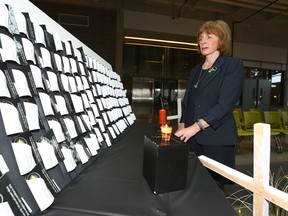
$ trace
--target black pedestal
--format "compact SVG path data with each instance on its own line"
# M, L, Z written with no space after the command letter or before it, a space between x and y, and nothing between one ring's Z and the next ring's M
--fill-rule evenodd
M144 177L150 186L154 193L158 194L163 193L181 190L185 189L187 184L187 177L188 157L189 151L188 144L182 142L175 138L171 137L170 141L166 142L162 141L160 135L153 135L151 136L145 136L143 164L143 173Z

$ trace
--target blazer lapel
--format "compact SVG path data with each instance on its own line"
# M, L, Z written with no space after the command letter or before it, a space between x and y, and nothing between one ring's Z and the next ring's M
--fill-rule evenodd
M209 75L209 77L203 80L205 81L199 86L199 91L200 91L205 88L205 87L215 76L220 75L218 74L222 71L221 70L220 68L223 63L224 59L224 55L220 54L219 56L214 63L212 67L208 70L206 76Z

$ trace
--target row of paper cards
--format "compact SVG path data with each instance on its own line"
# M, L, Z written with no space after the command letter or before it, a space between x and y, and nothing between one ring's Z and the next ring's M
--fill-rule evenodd
M84 111L82 104L84 104L85 109L91 108L91 104L96 103L106 124L115 122L122 117L129 118L124 120L129 126L135 119L133 112L127 113L127 110L130 110L128 100L120 100L126 97L126 92L123 88L119 75L106 67L94 58L90 58L85 56L81 48L74 50L71 42L65 43L65 41L60 43L61 39L57 33L51 34L53 41L46 30L45 25L35 27L29 18L29 14L14 12L12 8L3 4L0 11L7 11L4 16L7 21L1 23L1 26L7 29L7 34L0 34L1 44L2 61L5 62L11 61L19 63L16 58L3 58L10 50L15 51L14 56L20 56L25 60L30 59L32 64L28 64L24 71L16 67L6 71L0 73L4 84L7 84L6 76L10 89L10 93L4 85L0 92L0 97L10 97L11 93L13 98L16 95L20 97L35 96L40 91L39 95L44 111L44 116L53 115L53 113L47 92L66 92L70 93L73 104L74 111L77 113ZM57 100L55 104L56 108L62 114L68 114L63 97L56 95L53 99ZM53 52L46 47L47 42L58 46L64 44L66 56ZM14 35L21 36L22 42L16 45ZM38 125L33 121L30 128L37 129ZM79 96L78 92L81 92L82 103L80 103ZM110 131L118 125L114 125L108 130ZM125 111L119 112L119 107ZM96 96L101 99L94 100ZM17 22L21 23L19 28ZM17 48L13 49L13 44ZM38 64L35 59L39 59ZM55 62L54 67L51 62ZM94 123L94 119L89 121ZM112 108L116 108L114 112ZM35 58L28 58L32 56ZM92 116L90 111L90 117Z
M40 140L35 141L32 135L29 131L21 134L12 140L11 144L19 171L31 192L40 210L42 211L48 208L53 202L56 196L60 194L61 190L54 179L52 179L46 171L56 166L61 162L68 160L72 160L65 156L64 155L65 151L57 142L52 130L50 130L39 139ZM2 200L0 203L0 213L4 215L30 215L32 211L29 205L24 198L20 196L13 184L13 179L9 178L7 173L12 172L7 165L4 158L10 157L6 155L0 155L0 170L1 174L0 179L0 192ZM74 164L78 160L74 159ZM73 155L72 151L69 155Z
M26 182L40 210L44 210L50 206L61 191L55 180L49 176L48 171L54 169L61 164L65 167L67 173L74 171L78 165L85 164L96 155L104 142L109 147L117 137L123 133L125 129L134 123L136 119L128 100L119 75L101 63L96 58L85 55L82 47L74 48L72 42L61 38L57 32L49 33L44 25L37 25L30 20L29 14L14 10L11 6L0 3L0 83L0 109L2 121L7 138L11 140L12 155L0 155L0 215L30 215L32 211L29 205L13 185L13 179L9 179L7 173L16 172L14 167L7 167L5 159L15 158L19 174ZM33 132L46 131L39 140L34 140Z
M80 93L71 93L46 90L37 88L33 74L30 70L31 66L30 64L29 67L25 66L25 73L20 70L22 69L12 69L6 64L2 63L4 74L0 68L0 76L3 84L1 89L2 95L2 99L0 99L0 109L7 135L17 134L22 132L26 129L31 130L29 131L40 129L38 112L43 113L43 116L47 117L55 115L58 111L63 116L77 114L78 117L82 116L87 127L91 130L91 126L95 126L97 123L101 126L103 120L106 126L115 124L113 128L117 127L124 128L132 124L133 124L134 117L131 115L132 111L127 98L118 98L110 96L106 97L106 98L93 91L88 88ZM16 103L17 99L23 99L24 103ZM32 100L39 97L39 103L37 104ZM21 127L24 123L27 122L26 127ZM10 113L13 113L13 118L10 118ZM26 117L22 124L20 120L25 118ZM20 118L22 113L24 113L24 117ZM47 118L42 119L44 122ZM104 132L105 128L100 131ZM102 89L98 84L98 88ZM32 87L36 85L36 89ZM124 119L123 122L119 120Z

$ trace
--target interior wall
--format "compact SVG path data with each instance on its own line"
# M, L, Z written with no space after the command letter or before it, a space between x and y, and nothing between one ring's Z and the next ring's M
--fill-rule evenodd
M20 11L25 12L29 12L29 15L32 22L39 25L45 24L47 31L52 32L50 33L57 32L61 35L61 38L65 38L72 41L75 47L83 47L83 48L85 52L88 56L94 57L109 69L113 69L112 68L111 64L99 55L93 50L79 39L77 38L72 34L68 31L64 30L62 26L60 25L55 21L51 19L47 18L48 17L41 14L46 14L37 7L29 1L27 0L0 0L4 2L3 3L12 5L13 7L14 8Z
M72 15L87 16L89 19L89 26L82 26L61 24L67 31L71 32L74 36L78 38L95 52L101 56L115 68L116 48L116 24L117 14L115 9L99 8L82 5L77 6L52 2L34 1L34 4L50 16L54 20L58 23L59 15L60 13L65 14Z
M157 14L145 13L141 12L124 10L124 20L123 29L133 29L137 30L148 31L173 34L191 36L195 36L199 27L204 23L204 21L188 19L186 18L176 19L172 19L171 16L166 16Z

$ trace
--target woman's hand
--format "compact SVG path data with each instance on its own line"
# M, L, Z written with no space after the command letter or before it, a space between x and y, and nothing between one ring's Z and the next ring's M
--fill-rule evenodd
M184 129L185 127L185 123L179 123L178 128L176 132L176 133L180 130Z
M185 129L184 123L180 123L178 129L175 133L176 136L180 138L180 140L186 142L192 137L200 131L200 129L197 123L195 123L192 125L186 128Z

